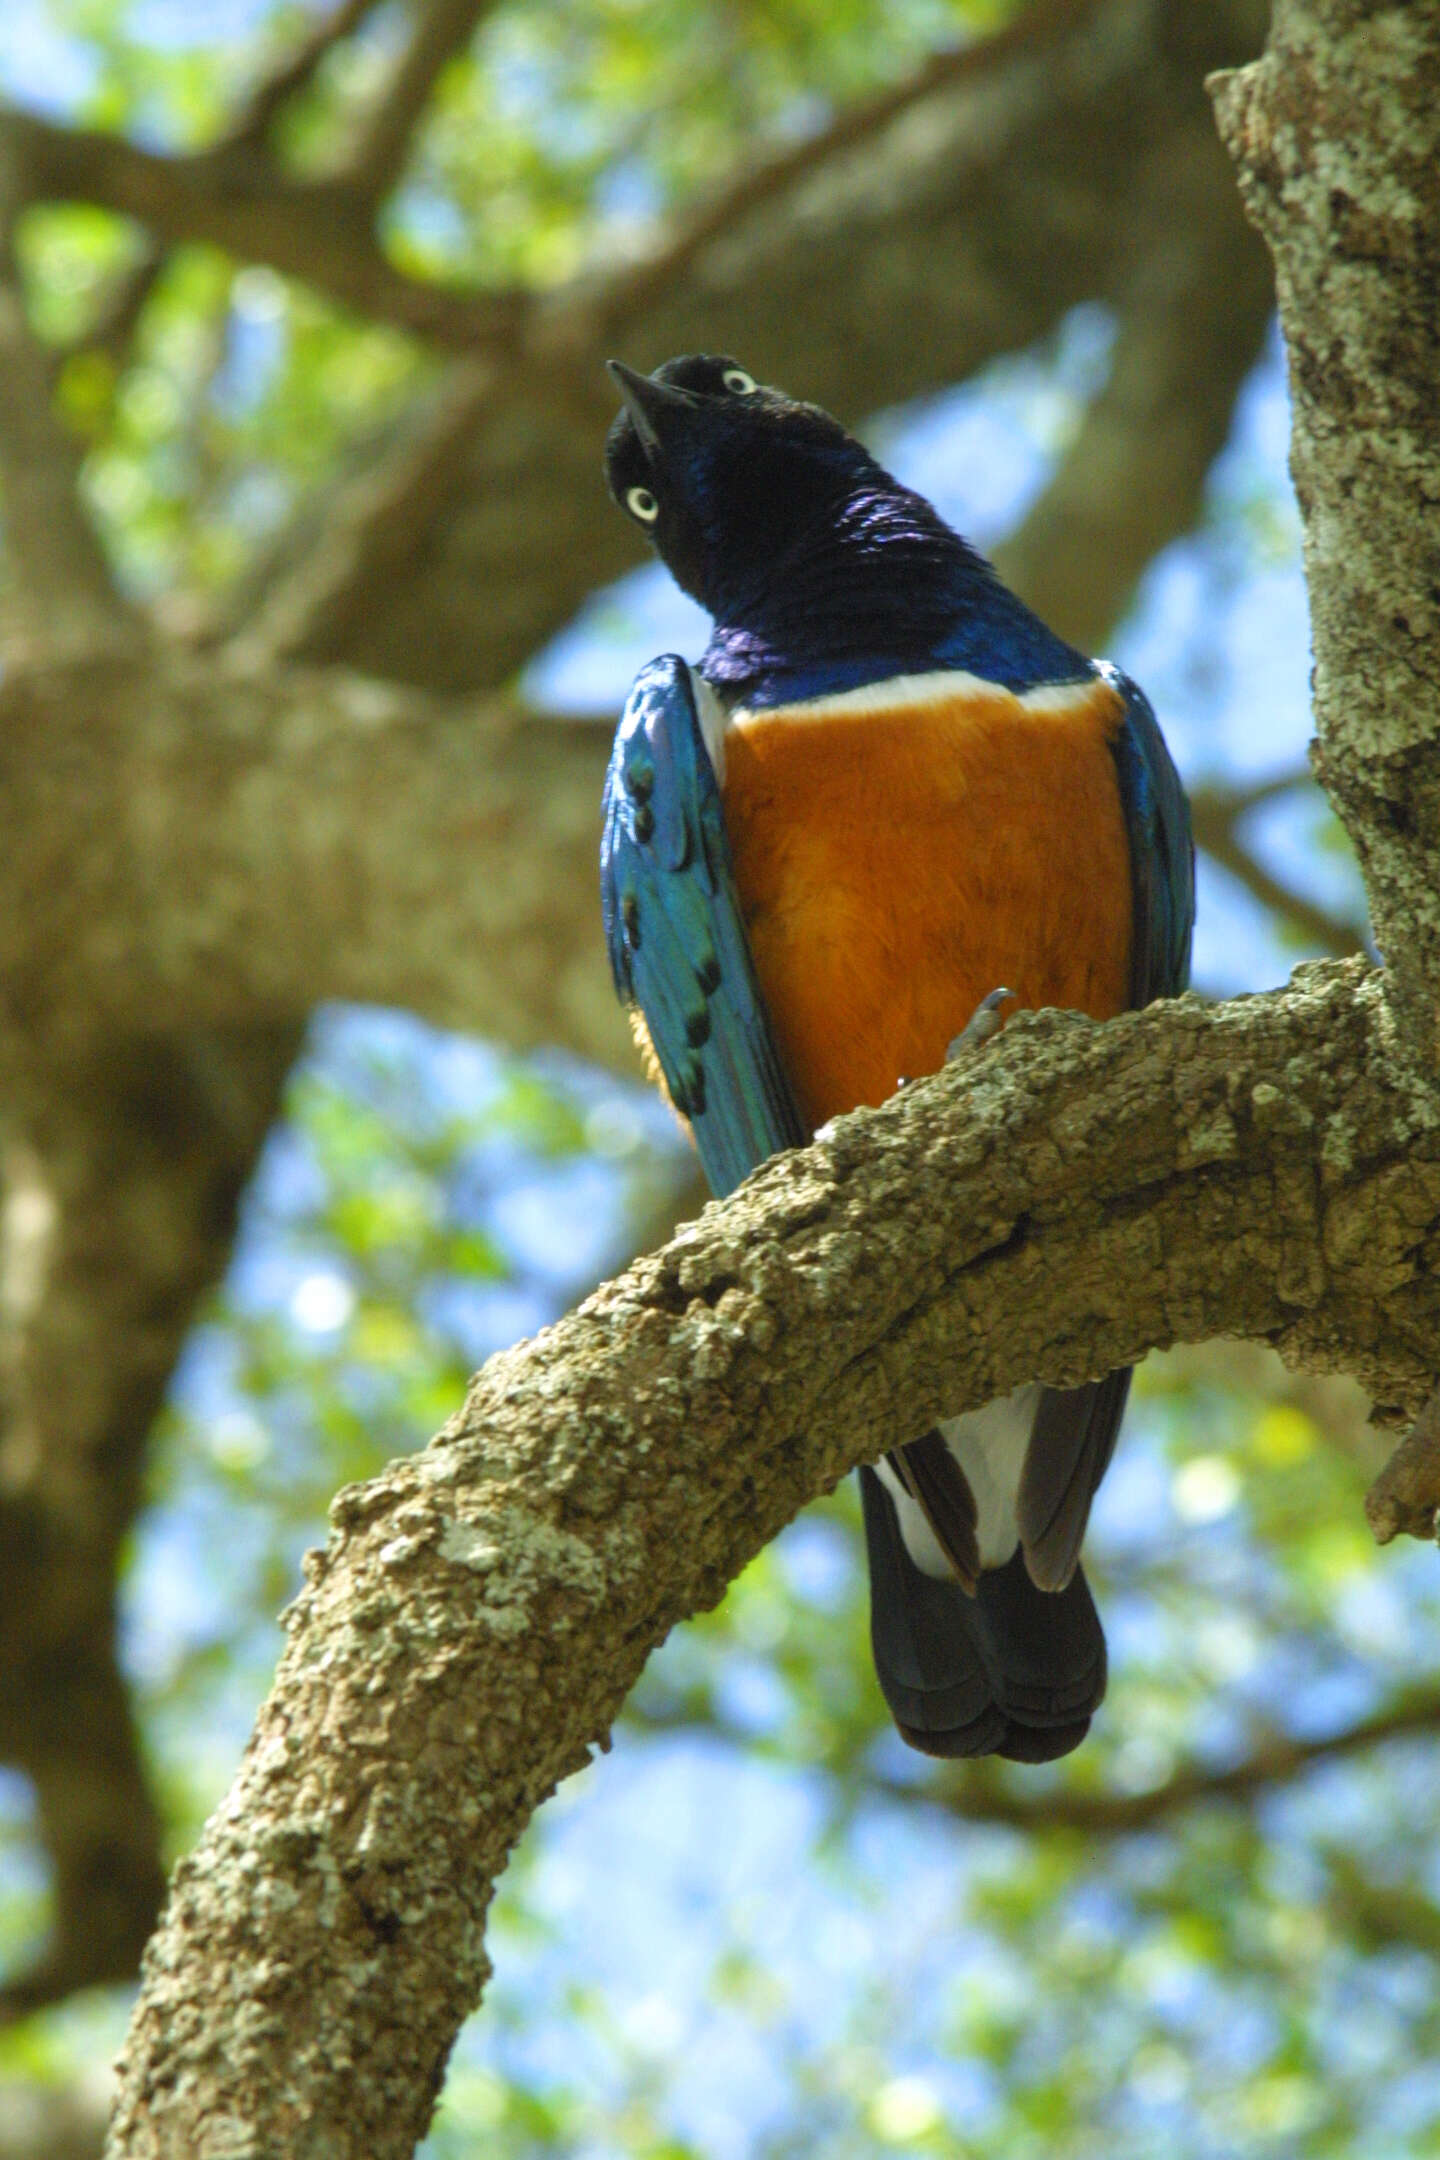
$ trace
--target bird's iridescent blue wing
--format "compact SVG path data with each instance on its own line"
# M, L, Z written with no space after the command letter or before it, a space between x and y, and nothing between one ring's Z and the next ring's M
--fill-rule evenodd
M1114 747L1130 850L1133 908L1130 1004L1137 1009L1160 997L1178 996L1188 984L1194 917L1194 856L1188 807L1181 783L1145 692L1109 662L1100 662L1097 669L1125 700L1125 714Z
M619 995L642 1016L670 1098L691 1127L710 1186L721 1196L776 1150L804 1144L809 1137L776 1046L748 947L716 777L701 726L691 670L672 654L651 662L637 677L621 719L605 783L601 856L602 907L612 970Z
M1124 716L1113 746L1131 861L1132 935L1129 1002L1134 1008L1183 991L1188 981L1194 914L1193 848L1188 808L1181 784L1148 700L1138 686L1109 662L1097 662L1097 671L1124 700ZM1068 1582L1077 1563L1092 1498L1111 1458L1129 1390L1130 1373L1122 1370L1072 1390L1044 1389L1026 1457L1017 1511L1029 1574L1044 1590L1056 1590Z

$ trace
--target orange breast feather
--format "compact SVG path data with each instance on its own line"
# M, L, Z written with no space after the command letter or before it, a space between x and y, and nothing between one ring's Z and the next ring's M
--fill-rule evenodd
M958 678L956 691L893 707L828 699L822 706L739 715L726 733L725 810L748 935L773 1025L805 1115L815 1126L842 1110L887 1099L901 1078L937 1070L949 1043L990 989L1007 985L1025 1006L1063 1006L1108 1018L1126 1005L1132 916L1128 844L1110 744L1123 713L1119 696L1104 682L1025 697Z

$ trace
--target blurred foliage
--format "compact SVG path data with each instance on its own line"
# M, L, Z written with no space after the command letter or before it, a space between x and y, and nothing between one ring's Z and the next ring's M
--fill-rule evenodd
M529 0L493 11L468 54L445 71L381 224L391 259L413 276L475 286L547 286L644 245L658 217L718 182L749 155L822 126L837 105L901 77L928 52L991 27L1010 10L998 0L615 0ZM405 335L356 320L296 282L192 246L169 254L130 352L87 344L87 334L142 245L126 222L82 204L34 210L23 224L23 257L38 326L63 350L62 405L89 448L87 492L124 577L178 622L236 582L320 481L381 437L434 372L435 360ZM311 18L309 11L242 0L195 11L163 0L52 0L76 83L66 116L171 150L199 149L221 135L242 91ZM392 3L329 56L308 94L285 108L276 138L292 171L320 176L341 164L404 46L406 10Z
M1097 1516L1090 1564L1113 1646L1112 1694L1086 1747L1051 1770L936 1769L900 1748L870 1670L858 1511L849 1485L810 1511L757 1560L718 1610L677 1633L648 1668L604 1768L573 1778L537 1822L503 1883L493 1923L497 1981L459 2049L430 2153L502 2157L954 2154L1010 2160L1276 2160L1346 2154L1404 2160L1440 2150L1440 1835L1431 1739L1397 1739L1229 1799L1177 1807L1122 1835L1065 1827L1066 1801L1151 1794L1184 1769L1221 1770L1284 1737L1313 1742L1439 1686L1433 1555L1373 1551L1359 1510L1374 1443L1318 1424L1314 1405L1261 1362L1152 1360ZM394 1015L322 1014L249 1202L236 1267L178 1375L126 1584L125 1650L177 1853L224 1788L278 1650L277 1619L335 1488L429 1435L487 1353L546 1322L651 1233L690 1172L667 1116L648 1097L555 1059L522 1066ZM1005 9L943 0L531 0L494 11L469 58L448 70L386 223L387 246L411 273L486 284L553 281L638 244L658 214ZM74 207L32 213L22 239L37 321L58 352L63 409L88 446L87 485L128 578L179 621L242 579L296 508L395 423L434 366L407 338L353 321L289 280L194 247L166 259L128 352L86 342L97 312L139 260L138 236L111 217ZM69 67L54 99L70 115L172 148L213 141L244 86L309 11L246 0L53 0ZM1216 484L1199 571L1155 573L1156 651L1125 656L1197 741L1242 647L1213 633L1229 596L1295 573L1295 513L1270 467L1250 453ZM329 62L282 132L294 169L319 173L341 158L397 50L404 14L391 6ZM63 2082L118 2042L125 2002L98 1996L0 2035L0 2074ZM0 1781L0 1953L17 1964L44 1928L45 1890L21 1781ZM1051 351L1011 365L971 398L965 476L1024 388L1052 453L1074 408L1073 365ZM1289 810L1292 854L1313 859L1330 830L1309 807ZM1024 1829L974 1819L1011 1801L1054 1812ZM1194 762L1225 772L1225 738L1212 728ZM1210 636L1175 629L1187 603Z
M1089 1562L1115 1657L1110 1699L1084 1749L1050 1769L931 1767L898 1745L870 1670L859 1510L850 1484L808 1512L750 1567L719 1609L676 1633L647 1670L603 1769L574 1778L537 1822L504 1883L494 1918L497 1981L464 2039L429 2153L454 2160L479 2148L504 2156L939 2153L1038 2159L1427 2153L1440 2137L1438 1800L1428 1739L1401 1738L1232 1800L1184 1805L1122 1835L1066 1827L1065 1799L1144 1796L1185 1768L1220 1770L1283 1737L1310 1742L1432 1690L1440 1589L1425 1555L1376 1554L1359 1511L1374 1445L1360 1426L1330 1438L1278 1373L1247 1393L1184 1354L1152 1361L1092 1533ZM192 1347L167 1423L127 1591L129 1654L178 1850L222 1790L279 1646L275 1621L335 1487L426 1435L454 1405L474 1362L580 1295L689 1175L680 1142L650 1098L570 1064L520 1067L395 1015L323 1015L250 1201L243 1246L226 1293ZM0 2074L63 2070L66 2030L94 2039L82 2008L0 2045ZM12 1949L40 1923L38 1885L6 1869L0 1917ZM982 1819L1009 1800L1040 1812L1026 1829Z

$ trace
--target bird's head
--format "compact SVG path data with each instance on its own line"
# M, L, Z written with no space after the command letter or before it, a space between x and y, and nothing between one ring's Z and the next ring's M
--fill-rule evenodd
M828 413L758 384L736 360L717 354L673 358L647 377L613 360L607 364L624 402L606 443L606 477L617 504L644 531L680 586L719 618L735 615L763 595L770 580L805 534L828 518L877 468L867 452Z

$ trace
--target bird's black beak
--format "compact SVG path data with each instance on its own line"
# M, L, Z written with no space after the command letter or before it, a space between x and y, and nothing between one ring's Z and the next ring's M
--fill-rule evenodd
M672 443L679 423L699 408L700 401L693 393L644 375L613 359L606 365L634 425L642 446L651 460L665 456L667 436Z

